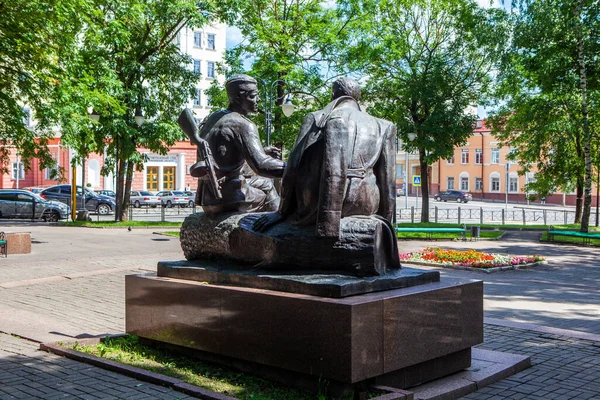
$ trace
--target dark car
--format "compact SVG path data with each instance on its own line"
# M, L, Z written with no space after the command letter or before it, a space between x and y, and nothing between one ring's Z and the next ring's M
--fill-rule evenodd
M472 194L463 192L456 190L449 190L447 191L438 193L433 196L436 201L453 201L466 203L472 199Z
M103 190L94 190L95 194L107 196L112 198L116 198L116 193L114 192L115 191L102 189Z
M114 199L110 197L102 195L99 195L88 189L85 189L85 209L103 215L109 214L114 210L116 205ZM57 200L68 205L71 205L71 185L67 184L57 185L46 189L41 192L40 196L48 200ZM83 208L82 186L77 186L77 195L76 200L77 209Z
M0 218L8 218L41 219L51 222L55 222L59 220L68 218L71 209L66 205L60 202L54 201L47 201L36 194L25 190L11 189L0 190Z

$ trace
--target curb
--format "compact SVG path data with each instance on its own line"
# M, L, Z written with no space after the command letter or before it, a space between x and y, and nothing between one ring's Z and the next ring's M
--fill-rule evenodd
M113 361L67 348L65 346L76 343L74 341L62 342L40 343L39 349L51 353L124 375L142 381L162 386L168 387L174 390L196 398L207 400L238 400L237 398L211 391L188 383L179 379ZM409 391L399 389L385 386L374 386L370 388L382 394L376 397L371 397L371 400L413 400L413 393ZM108 336L77 340L76 342L85 345L92 345L100 343L106 338L111 337L119 337L125 335L110 335Z
M463 270L482 273L492 273L511 270L526 269L540 265L546 265L549 263L546 261L540 261L532 263L506 266L489 268L481 268L467 267L455 266L444 264L430 263L411 261L401 261L401 264L415 265L419 266L438 267L447 269L458 270Z

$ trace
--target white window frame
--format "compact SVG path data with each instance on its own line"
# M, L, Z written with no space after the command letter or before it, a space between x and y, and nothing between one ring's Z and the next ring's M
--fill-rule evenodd
M510 176L509 174L508 191L510 193L518 193L519 191L519 182L518 175L514 174L516 175L511 174ZM513 186L514 183L514 188Z
M201 60L197 59L193 59L192 66L192 71L199 74L201 73Z
M447 177L447 190L455 190L455 181L454 177Z
M474 182L475 187L474 191L483 191L483 179L479 177L475 177L475 184Z
M496 173L491 173L490 176L489 186L490 192L499 193L500 191L500 174ZM498 186L495 189L494 186Z
M470 191L470 180L468 175L461 175L459 179L459 184L461 192L462 191ZM466 182L466 186L462 184Z
M194 31L193 34L193 47L196 48L201 48L202 42L202 32L196 31Z
M491 154L490 163L493 164L499 164L500 162L500 153L499 148L492 148L491 150Z
M454 155L450 157L450 158L446 160L446 164L449 165L454 165Z
M482 149L475 149L475 160L474 160L476 165L481 165L483 162L483 153Z
M469 149L461 149L461 164L468 164L469 162Z
M209 61L207 61L207 78L215 79L215 62Z
M214 50L216 49L216 34L207 34L207 49Z
M201 90L200 88L196 88L196 94L194 98L193 99L193 105L196 107L200 107L201 105Z
M11 167L11 179L14 180L24 180L25 176L24 163L20 161L13 161Z

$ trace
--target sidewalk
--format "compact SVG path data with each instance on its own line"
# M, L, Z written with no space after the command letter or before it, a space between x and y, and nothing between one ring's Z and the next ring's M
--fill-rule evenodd
M28 226L16 224L1 230L31 232L33 241L31 255L13 255L0 260L0 332L0 383L0 399L25 398L53 399L57 398L122 399L189 398L183 394L38 351L35 341L44 342L124 332L124 275L154 271L158 260L178 260L182 258L178 240L152 234L153 229L100 229L52 227L41 224ZM456 248L470 248L521 255L539 253L549 258L548 266L490 274L442 269L442 276L458 276L484 280L486 328L483 348L533 356L534 367L465 397L469 399L544 399L575 398L600 399L600 260L598 248L539 244L536 232L510 232L500 241L458 242L426 242L404 241L399 243L400 251L412 251L431 245ZM564 331L560 335L515 327L520 322L583 332L588 336Z

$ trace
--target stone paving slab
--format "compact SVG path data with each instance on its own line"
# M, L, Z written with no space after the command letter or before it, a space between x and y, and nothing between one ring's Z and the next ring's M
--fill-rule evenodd
M37 350L39 344L21 339L7 334L0 333L0 400L17 399L137 399L141 400L160 399L192 399L192 397L165 387L144 382L112 372Z

